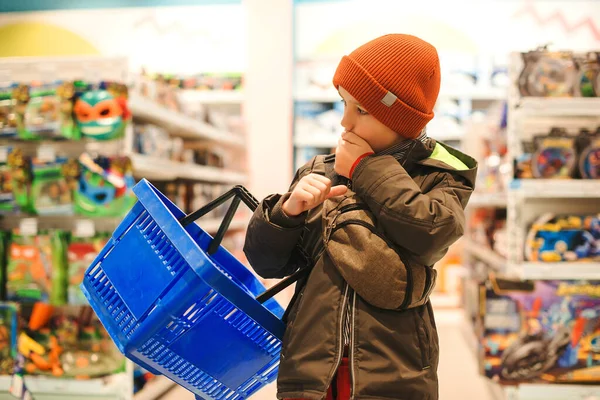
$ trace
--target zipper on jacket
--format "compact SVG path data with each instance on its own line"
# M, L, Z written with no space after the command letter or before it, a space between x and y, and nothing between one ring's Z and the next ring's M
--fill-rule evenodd
M376 228L372 225L362 220L350 219L337 224L333 224L328 233L327 240L334 232L343 227L349 225L354 224L362 226L370 230L374 234L386 242L389 247L394 250L406 267L407 281L405 299L399 309L406 309L409 304L412 297L413 283L412 269L410 265L396 249L393 243L385 237L377 232Z
M346 307L348 299L349 285L345 283L344 295L341 308L340 318L339 341L338 355L333 369L328 377L327 388L332 384L333 377L334 377L342 361L343 355L344 340L343 338L344 322L346 311Z
M354 345L355 337L354 339L355 331L355 323L356 301L356 291L353 292L352 311L350 328L351 330L350 334L349 353L349 363L351 386L351 390L350 399L353 400L355 393L355 382L354 359Z

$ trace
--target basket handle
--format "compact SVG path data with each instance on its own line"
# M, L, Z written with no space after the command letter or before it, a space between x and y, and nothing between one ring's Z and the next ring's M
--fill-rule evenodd
M253 212L258 208L259 204L258 200L242 185L238 185L206 205L178 220L184 227L192 223L221 205L233 197L232 201L215 236L209 245L207 253L212 256L218 249L241 201L245 203L248 207ZM306 275L311 268L300 268L299 270L256 297L256 300L262 304ZM304 250L299 245L295 248L306 258Z

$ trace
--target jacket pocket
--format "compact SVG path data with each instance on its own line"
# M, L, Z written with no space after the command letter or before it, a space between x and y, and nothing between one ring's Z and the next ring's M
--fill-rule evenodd
M426 306L422 306L414 309L414 315L420 351L421 355L422 369L427 369L431 368L431 358L432 353L431 344L431 333L424 318L423 313L427 312Z
M282 341L281 357L285 357L287 348L289 343L289 339L292 334L293 329L295 320L299 310L304 298L304 288L302 291L298 293L298 297L291 305L292 309L291 309L287 320L288 320Z

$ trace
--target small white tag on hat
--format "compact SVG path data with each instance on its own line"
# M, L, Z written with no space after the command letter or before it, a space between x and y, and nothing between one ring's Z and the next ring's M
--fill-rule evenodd
M387 93L381 101L383 104L389 107L390 107L394 104L398 97L391 92L389 90Z

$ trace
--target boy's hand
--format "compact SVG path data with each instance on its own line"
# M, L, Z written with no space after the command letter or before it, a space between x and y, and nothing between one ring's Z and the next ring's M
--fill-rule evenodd
M354 133L346 131L340 137L336 150L335 171L340 175L350 179L352 178L352 174L358 163L361 159L368 155L374 154L373 150L369 144L363 139Z
M329 198L344 195L347 191L347 187L342 185L331 187L331 180L321 175L311 173L300 180L289 197L282 206L282 210L289 216L296 216L319 205Z

